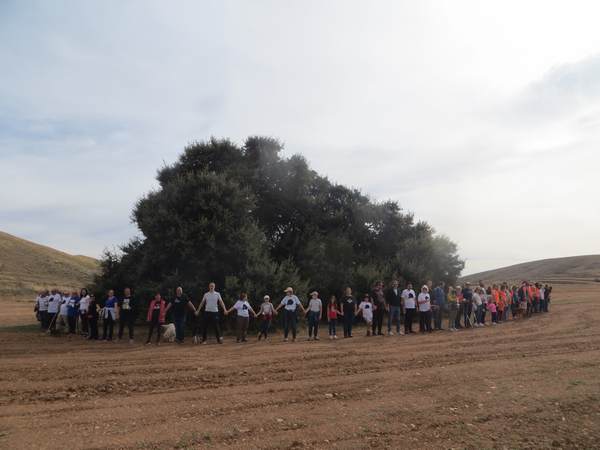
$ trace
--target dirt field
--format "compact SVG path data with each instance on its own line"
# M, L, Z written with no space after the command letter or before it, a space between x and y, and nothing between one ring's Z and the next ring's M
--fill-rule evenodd
M229 340L223 345L145 347L139 344L95 343L42 336L31 327L15 326L19 312L31 310L16 304L11 314L2 313L0 332L0 448L295 448L600 448L600 285L556 287L551 313L528 320L455 333L443 332L426 336L354 338L349 340L283 343L278 336L273 342L237 345Z

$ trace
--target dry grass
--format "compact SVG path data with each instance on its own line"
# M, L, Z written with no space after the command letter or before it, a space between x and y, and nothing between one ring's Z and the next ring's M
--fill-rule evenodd
M525 279L556 284L573 284L600 283L600 255L586 255L580 256L547 259L528 262L470 275L464 276L462 280L474 282L482 280L487 283L494 282L518 282Z
M99 268L98 261L86 256L75 256L13 236L0 231L0 299L31 298L40 290L46 288L77 289L90 282Z

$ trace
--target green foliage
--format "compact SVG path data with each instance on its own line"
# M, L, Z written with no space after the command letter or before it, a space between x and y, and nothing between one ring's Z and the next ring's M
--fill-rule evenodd
M169 297L179 284L196 300L210 281L215 281L229 303L243 290L256 302L267 292L276 300L286 286L291 285L303 297L312 289L319 289L323 298L330 294L341 295L344 286L352 286L356 292L365 292L376 279L388 280L395 276L418 284L430 279L454 282L464 266L457 253L456 245L444 236L439 236L424 222L415 223L412 214L403 213L397 202L374 203L359 191L332 183L312 170L301 156L281 157L282 143L272 138L250 137L241 149L230 141L214 139L190 144L175 164L161 168L158 173L159 189L149 193L137 203L131 216L143 235L120 248L120 252L106 252L102 260L102 272L95 282L96 292L133 286L144 301L157 291Z

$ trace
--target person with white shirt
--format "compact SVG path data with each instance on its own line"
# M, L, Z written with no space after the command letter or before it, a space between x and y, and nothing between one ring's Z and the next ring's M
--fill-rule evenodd
M358 314L362 315L362 316L365 321L367 328L366 335L370 336L372 331L375 336L375 330L372 330L373 319L373 315L374 307L373 302L369 294L365 294L363 299L358 306Z
M314 333L314 340L319 340L318 333L319 324L322 318L322 302L317 291L314 291L310 294L311 298L308 305L308 310L307 314L308 318L308 340L312 340Z
M53 335L56 331L56 322L58 318L59 309L62 302L62 297L57 289L53 289L48 299L48 318L49 324L48 329Z
M428 332L432 332L431 319L432 319L431 308L431 300L428 286L424 285L417 299L419 313L420 325L420 332L423 333Z
M56 330L62 332L68 329L68 315L69 305L71 301L71 295L67 293L64 293L59 307L59 314L56 320Z
M246 338L249 322L250 312L255 318L257 315L248 301L247 293L244 292L240 294L240 299L228 310L225 312L228 314L235 310L236 312L236 326L237 334L236 343L247 342Z
M89 331L88 320L88 310L90 302L90 297L88 292L86 288L82 288L80 291L79 312L81 325L81 335L87 336Z
M36 307L40 322L41 330L46 331L49 325L48 320L48 302L49 298L48 291L44 291L46 292L41 292L38 296L36 300Z
M412 326L414 318L416 307L416 295L413 289L412 283L408 282L406 289L403 290L401 296L403 300L404 307L405 313L405 334L410 334L414 333Z
M277 312L282 308L284 308L284 314L283 318L284 322L284 342L287 342L290 328L292 332L293 341L296 342L297 330L297 309L300 308L304 314L307 310L305 309L296 295L294 295L293 287L287 287L284 292L286 295L281 301L280 305L274 310Z
M211 325L214 329L216 338L218 343L222 345L223 341L221 335L220 324L219 308L220 306L226 316L228 313L220 293L215 290L216 286L214 282L210 282L209 285L209 291L205 293L195 315L199 315L202 308L204 308L203 319L202 344L207 344L207 336L208 326Z

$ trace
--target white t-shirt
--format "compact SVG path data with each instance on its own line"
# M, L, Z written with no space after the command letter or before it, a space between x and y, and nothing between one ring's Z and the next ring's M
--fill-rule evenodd
M89 305L90 298L89 295L85 295L87 296L81 298L80 300L80 304L79 308L80 312L85 313L87 312Z
M236 311L238 316L241 317L249 317L250 303L246 300L238 300L234 305L233 307Z
M64 301L63 302L60 306L60 315L67 316L68 314L68 302L70 301L70 297L65 297Z
M428 311L431 309L430 296L428 293L420 293L418 297L418 303L419 311L424 312Z
M321 299L317 298L315 299L311 298L309 302L308 307L309 311L314 312L320 312L322 309L322 303Z
M42 296L40 299L39 306L39 310L42 311L46 311L48 310L49 296Z
M220 295L221 294L215 291L211 292L209 291L204 294L203 300L205 300L205 311L208 312L218 312L218 304L219 300L222 300Z
M295 295L286 295L282 300L280 305L284 305L284 309L288 310L289 311L296 311L297 308L301 303L297 296Z
M477 293L474 293L473 296L473 300L476 306L481 306L482 304L481 296Z
M373 305L369 302L363 300L359 305L358 307L359 311L361 311L363 317L366 321L371 322L373 317Z
M404 289L401 295L401 296L404 300L404 307L409 309L413 309L417 306L416 305L415 303L416 295L413 289Z
M48 303L48 312L51 313L58 313L60 305L62 301L62 298L60 294L55 294L50 296Z

